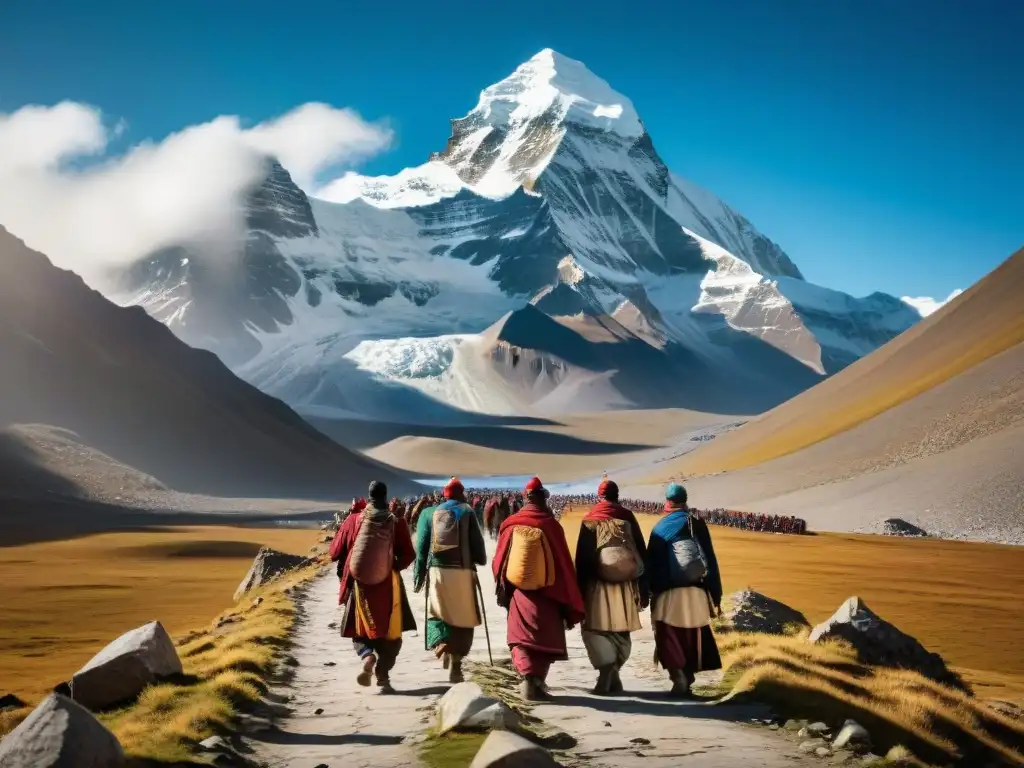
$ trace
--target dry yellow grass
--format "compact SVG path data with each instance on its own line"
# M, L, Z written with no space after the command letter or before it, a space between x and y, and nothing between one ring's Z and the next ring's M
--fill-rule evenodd
M1024 253L1023 249L945 308L862 360L741 428L660 469L656 479L667 479L661 475L699 475L751 466L783 456L836 435L918 395L989 358L1024 341L1024 315L1019 294L1024 283Z
M67 540L0 548L0 680L6 693L14 693L26 700L37 700L56 684L67 679L107 643L121 633L158 618L173 636L206 624L232 603L233 594L261 544L296 554L307 554L315 538L311 530L204 527L124 533L109 533Z
M1024 655L1020 650L1021 619L1019 597L1024 591L1024 552L1018 547L961 542L843 534L825 534L810 536L779 536L712 526L711 530L722 571L726 595L748 586L802 611L812 624L826 620L851 594L861 596L872 609L924 643L931 650L939 653L971 683L980 697L1024 701ZM574 549L580 514L566 514L565 523L570 546ZM648 534L658 518L641 514L640 524Z
M904 745L929 763L945 764L952 760L962 760L965 765L982 765L997 757L1010 765L1024 764L1024 722L1012 720L982 702L909 671L874 668L859 664L852 648L842 642L808 645L805 632L789 637L735 633L718 635L726 673L724 685L736 693L749 693L758 699L771 702L783 712L795 716L810 716L836 725L851 717L869 729L876 749L884 752Z

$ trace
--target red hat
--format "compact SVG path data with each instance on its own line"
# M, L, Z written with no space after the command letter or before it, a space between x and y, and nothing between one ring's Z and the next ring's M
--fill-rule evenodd
M528 481L524 489L525 494L543 491L544 489L542 482L538 477L534 476L531 480Z
M356 512L360 512L364 510L367 506L367 502L364 498L360 498L356 500L352 507L352 511Z
M617 496L619 490L617 484L613 481L606 478L600 483L597 492L599 497L607 497L610 493L615 496Z
M458 478L453 476L443 490L443 496L446 498L450 498L463 495L465 490L463 484Z

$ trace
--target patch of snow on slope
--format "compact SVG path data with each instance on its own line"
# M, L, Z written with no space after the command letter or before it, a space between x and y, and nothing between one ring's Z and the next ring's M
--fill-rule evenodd
M905 296L900 299L915 310L923 317L927 317L940 309L958 296L963 293L963 289L956 289L944 300L931 297L911 297Z
M455 171L448 165L439 161L431 161L421 166L403 169L394 176L367 177L353 172L348 172L317 192L315 197L332 202L347 203L360 198L371 204L381 208L392 208L428 205L457 194L464 186Z
M362 341L345 356L356 363L360 369L388 379L404 379L436 377L448 370L452 363L456 348L473 336L468 334L423 338L403 338Z

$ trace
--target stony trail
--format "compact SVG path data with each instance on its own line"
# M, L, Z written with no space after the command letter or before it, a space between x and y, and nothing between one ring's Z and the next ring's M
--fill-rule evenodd
M398 768L418 764L416 746L433 721L433 704L448 688L447 673L423 645L424 595L411 592L411 569L403 574L419 632L405 634L403 649L391 679L398 693L390 696L378 695L376 687L362 688L354 682L360 666L349 641L339 636L338 581L332 571L315 579L301 599L301 614L295 630L292 653L298 663L292 681L274 692L288 698L288 714L277 720L275 729L245 735L251 758L268 768ZM590 695L596 674L589 664L578 629L568 634L570 661L554 665L549 681L555 702L536 706L532 713L549 725L570 734L579 744L559 759L570 765L613 767L642 765L654 768L684 765L696 768L779 768L820 763L796 751L795 745L774 732L745 724L758 710L727 705L711 706L697 702L674 702L663 697L669 681L653 664L653 634L647 626L634 635L633 656L621 675L629 696L606 699ZM479 569L495 661L510 657L505 642L505 612L497 606L489 568ZM487 663L487 647L480 627L470 660Z

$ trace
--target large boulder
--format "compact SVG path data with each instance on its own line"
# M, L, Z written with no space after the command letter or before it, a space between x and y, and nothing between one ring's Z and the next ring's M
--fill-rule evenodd
M855 649L861 661L868 664L913 670L935 681L968 690L963 681L949 669L939 654L928 652L921 643L877 615L859 598L855 596L846 600L831 618L815 627L810 634L809 642L814 643L836 638L849 642Z
M492 731L479 749L472 762L470 768L552 768L559 765L547 750L516 734L506 731Z
M147 686L164 678L182 673L182 665L172 640L160 622L154 621L120 636L104 648L73 676L71 683L72 698L81 705L93 710L101 710L131 700Z
M789 633L794 629L806 628L810 626L805 616L799 611L753 590L747 589L735 593L726 599L721 623L719 629L726 631L764 633L781 635Z
M505 704L484 694L482 690L476 683L464 682L452 686L438 701L437 709L439 733L443 734L453 730L504 730L518 726L518 719L514 712Z
M125 756L119 741L89 711L64 696L51 694L14 730L0 742L0 765L4 768L116 768L125 764Z
M248 592L272 580L285 572L309 564L309 559L302 556L283 553L268 547L262 547L258 552L249 570L236 591L234 597L236 601Z

